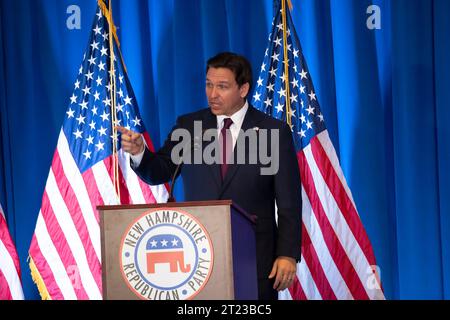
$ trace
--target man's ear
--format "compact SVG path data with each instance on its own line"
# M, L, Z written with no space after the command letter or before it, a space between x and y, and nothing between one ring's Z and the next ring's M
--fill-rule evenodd
M240 94L241 98L245 98L248 95L250 87L249 83L248 82L244 84L240 87Z

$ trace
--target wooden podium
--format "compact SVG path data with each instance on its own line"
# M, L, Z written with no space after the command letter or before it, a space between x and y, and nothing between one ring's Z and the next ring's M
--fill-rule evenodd
M161 300L171 299L232 300L251 300L258 299L256 261L255 232L255 217L249 215L229 200L216 201L171 203L149 205L99 206L101 232L103 299L138 299Z

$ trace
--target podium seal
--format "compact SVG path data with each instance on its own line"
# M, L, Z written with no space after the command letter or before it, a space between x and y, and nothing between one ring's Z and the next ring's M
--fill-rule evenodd
M140 298L148 300L185 300L194 298L204 287L208 281L213 267L213 246L209 235L205 228L195 217L184 211L164 209L156 209L146 212L135 220L127 229L123 235L119 251L119 258L122 275L130 290Z

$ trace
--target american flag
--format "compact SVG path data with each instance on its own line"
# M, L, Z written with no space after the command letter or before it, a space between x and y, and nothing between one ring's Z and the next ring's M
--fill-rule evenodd
M9 233L4 212L0 203L0 300L23 300L24 298L20 276L20 265L19 260L14 243Z
M344 177L337 155L328 134L311 78L289 10L285 10L280 0L280 6L276 9L268 45L253 98L253 104L262 111L284 121L290 121L301 175L303 208L302 213L302 258L297 267L297 276L293 285L279 294L279 299L384 299L373 250L356 208L352 195ZM284 54L286 50L288 71L286 74ZM287 14L283 24L283 10Z
M113 87L110 65L110 47L109 38L114 37L109 29L107 7L102 1L98 1L104 11L99 7L95 17L88 45L74 85L73 95L70 97L46 184L41 206L29 252L32 274L43 299L102 299L100 235L99 218L96 206L118 204L118 199L114 184L114 171L113 138L118 142L117 135L112 130L112 125L119 125L143 134L150 149L153 147L138 110L137 102L123 64L117 44L114 40L114 62L116 90L116 119L111 108ZM129 155L121 150L118 144L119 182L121 204L131 204L165 202L168 195L165 185L149 186L138 178L129 165Z

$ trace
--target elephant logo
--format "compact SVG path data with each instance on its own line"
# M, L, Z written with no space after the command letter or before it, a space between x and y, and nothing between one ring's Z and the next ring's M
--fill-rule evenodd
M155 274L155 264L169 264L171 273L181 272L184 273L188 273L192 270L190 264L185 265L184 257L183 244L180 238L177 235L163 234L153 236L148 240L146 245L147 273L151 274Z

